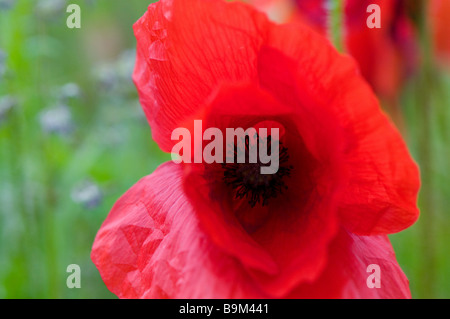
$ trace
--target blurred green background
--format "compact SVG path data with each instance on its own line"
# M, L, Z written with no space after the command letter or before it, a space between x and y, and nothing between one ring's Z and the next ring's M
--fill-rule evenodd
M10 8L0 10L0 49L5 57L4 75L0 82L0 127L0 298L100 298L115 297L106 288L90 258L90 250L96 233L115 201L140 178L151 173L160 163L171 158L161 152L151 138L151 131L140 108L131 76L134 65L135 40L131 26L146 10L149 2L140 0L130 1L107 0L71 2L81 4L82 29L67 29L66 1L19 0ZM66 285L68 264L78 264L81 268L81 289L68 289Z
M135 41L131 25L145 12L149 0L94 0L76 1L54 0L0 0L0 298L108 298L115 297L106 288L90 259L90 250L96 233L115 201L140 178L151 173L158 165L171 157L160 151L151 138L150 129L140 108L131 76L134 65ZM450 173L449 169L450 149L450 76L431 62L409 81L402 95L402 107L406 124L405 137L415 158L421 165L423 183L420 202L422 213L420 220L412 228L391 237L400 264L410 280L413 298L450 298ZM66 8L69 3L79 3L82 8L82 29L68 29ZM77 263L81 268L81 289L68 289L66 267Z

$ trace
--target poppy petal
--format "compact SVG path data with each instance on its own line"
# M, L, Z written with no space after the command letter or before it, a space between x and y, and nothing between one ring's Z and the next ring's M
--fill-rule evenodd
M183 166L170 162L162 165L151 175L142 179L125 194L115 205L98 233L93 246L91 257L108 288L120 298L246 298L250 296L254 298L267 297L256 289L251 278L243 271L237 260L225 254L212 242L199 225L198 219L182 189Z
M358 73L355 63L351 58L339 55L328 42L307 28L298 28L292 24L272 28L267 47L272 49L262 49L259 57L260 83L285 103L293 103L297 107L303 107L298 101L307 101L320 109L321 113L335 119L336 124L346 132L345 162L351 167L350 178L340 209L342 221L346 228L359 235L386 234L400 231L412 225L418 219L417 197L420 184L418 168L408 151L407 147L400 134L381 109L374 93ZM285 93L297 91L297 98Z
M398 264L391 244L387 236L383 235L377 236L357 236L342 229L330 246L327 267L319 279L311 284L300 285L289 297L294 298L321 298L334 299L338 298L349 299L407 299L411 298L408 280ZM378 280L379 286L375 285Z
M257 73L254 66L256 62L256 53L263 40L260 24L266 22L266 17L249 6L241 3L226 3L222 1L200 0L162 0L149 6L147 13L135 23L134 29L137 40L137 60L133 77L140 96L140 100L152 129L153 138L164 151L170 152L174 142L170 139L172 131L197 112L219 83L250 81L257 79Z

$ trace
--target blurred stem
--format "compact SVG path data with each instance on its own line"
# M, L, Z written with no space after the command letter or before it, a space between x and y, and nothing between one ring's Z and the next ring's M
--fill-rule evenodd
M9 142L9 162L11 183L14 187L16 208L19 214L23 227L22 233L18 237L20 244L18 244L17 259L23 263L25 268L17 267L18 263L14 263L8 276L16 285L15 289L8 297L15 298L22 295L27 297L32 297L32 286L28 291L24 288L26 285L33 286L29 274L33 272L33 262L36 238L36 231L34 215L30 208L32 206L29 200L29 196L26 177L27 174L24 163L26 156L27 147L25 142L27 126L23 106L19 105L12 113L9 130L11 138ZM11 36L5 39L2 45L7 50L12 68L17 72L20 68L27 69L27 64L23 59L23 49L21 45L24 41L25 34L24 30L24 26L19 23L20 19L16 19L13 15L12 17L1 21L2 30L11 29ZM22 78L15 81L9 81L7 90L8 94L17 94L20 90ZM22 9L19 5L18 10ZM23 280L16 280L20 278Z
M36 144L42 144L37 153L43 163L46 183L45 202L45 206L40 208L40 231L45 233L42 235L43 255L46 259L42 261L47 273L47 280L46 295L50 298L58 298L58 274L57 259L55 245L55 216L54 173L55 170L52 168L51 153L49 147L45 141L40 142L36 139ZM47 100L45 94L45 89L51 85L48 80L51 78L47 73L48 69L43 59L40 55L34 64L34 68L36 79L40 86L35 87L37 95L36 100L43 104ZM41 20L37 20L36 27L38 34L43 38L48 37L47 23ZM45 47L45 42L38 42L37 46L43 51L50 49Z
M419 152L418 158L421 169L421 180L422 182L420 200L421 212L422 254L421 276L422 298L433 298L436 279L436 255L435 251L436 247L435 238L435 214L433 202L433 186L432 165L433 161L432 138L432 104L431 99L432 95L434 64L433 66L431 37L428 28L426 1L420 1L420 16L418 20L420 31L420 43L422 59L422 64L417 84L416 110L421 117L423 126L422 127L418 142Z
M339 52L343 52L343 36L344 14L344 0L329 0L329 33L331 37L333 43L335 47Z

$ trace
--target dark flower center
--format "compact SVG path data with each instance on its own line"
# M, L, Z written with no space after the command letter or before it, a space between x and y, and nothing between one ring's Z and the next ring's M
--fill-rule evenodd
M263 164L258 155L256 163L251 163L249 159L250 147L250 140L247 136L243 145L245 152L245 163L237 163L238 153L238 147L235 143L233 154L234 159L233 163L223 163L222 166L224 170L223 175L223 181L234 190L236 199L241 199L246 198L252 208L259 202L262 206L266 206L270 198L275 198L284 192L288 188L284 181L285 176L289 176L294 166L288 165L289 158L288 149L279 142L279 170L274 174L261 174L261 168L270 164ZM266 140L268 152L270 156L271 148L271 135ZM255 143L259 143L260 137L257 136Z

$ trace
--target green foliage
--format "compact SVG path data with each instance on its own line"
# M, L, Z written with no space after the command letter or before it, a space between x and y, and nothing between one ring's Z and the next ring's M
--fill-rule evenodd
M82 29L67 29L65 8L50 16L41 15L37 9L38 1L18 1L10 11L0 11L0 49L6 53L6 72L0 80L0 100L7 95L14 98L17 103L2 116L0 110L0 298L105 298L114 297L106 288L90 258L90 250L96 233L115 201L139 179L149 174L161 163L171 157L160 151L151 138L151 132L138 103L136 92L130 78L130 57L136 44L131 26L145 11L147 4L143 1L82 1ZM67 105L70 117L68 132L41 126L43 112L57 108L62 104ZM101 190L101 199L89 208L81 201L74 201L74 191L87 179ZM82 289L68 289L66 285L67 265L76 263L82 267ZM65 96L62 87L67 83L77 83Z

